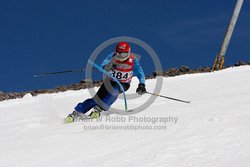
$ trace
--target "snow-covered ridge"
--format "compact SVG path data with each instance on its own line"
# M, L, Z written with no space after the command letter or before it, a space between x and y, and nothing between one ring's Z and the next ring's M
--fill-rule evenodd
M139 166L208 167L214 166L225 167L229 166L233 167L248 166L250 154L250 126L249 122L250 116L250 93L249 89L250 81L250 66L240 66L242 67L229 68L218 72L186 75L164 78L163 87L160 94L172 97L190 100L191 104L182 103L161 98L157 98L151 106L142 112L134 115L122 116L113 114L98 121L63 124L62 119L71 112L77 103L90 97L88 90L69 91L52 94L44 94L34 97L29 94L20 99L7 100L0 102L0 161L1 167L17 166L22 167L44 166L48 167L61 166L110 166ZM133 108L143 103L150 95L144 95L137 99L128 101L129 108ZM147 81L147 91L153 91L155 84L155 79L151 79ZM135 78L128 94L134 93L137 83ZM122 109L124 104L122 100L118 100L113 106Z
M64 92L68 90L76 90L87 89L85 88L100 86L102 83L102 81L94 81L90 83L85 81L86 80L81 80L80 83L77 83L69 85L57 86L56 88L48 89L35 90L26 92L18 92L6 93L0 92L0 101L11 99L21 98L27 94L31 94L32 96L36 96L40 94L49 94L53 93ZM194 69L190 69L190 68L186 66L182 66L179 68L171 68L165 71L161 72L162 73L153 72L152 75L146 76L146 79L151 79L156 77L157 76L161 75L165 77L172 77L187 74L202 73L206 73L211 71L211 68L209 67L202 67ZM250 61L248 62L238 61L234 66L250 65ZM225 68L229 68L229 65L228 67Z

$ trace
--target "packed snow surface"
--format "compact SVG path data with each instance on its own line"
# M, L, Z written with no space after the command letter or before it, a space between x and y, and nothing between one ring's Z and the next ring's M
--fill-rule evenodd
M122 115L112 114L108 116L103 116L101 120L96 120L67 124L63 124L63 120L73 109L76 104L90 97L89 90L71 91L54 94L45 94L33 97L29 93L21 99L9 100L0 102L0 167L55 167L112 166L129 167L148 166L153 167L157 166L178 167L245 167L250 165L250 66L241 66L243 67L231 68L218 72L186 75L168 78L164 78L160 94L184 100L191 100L190 104L183 103L158 97L152 105L145 110L133 115ZM145 102L151 95L146 94L138 98L128 101L129 109L136 108ZM148 92L153 91L156 82L155 78L146 82ZM126 94L133 94L138 83L135 77L130 89ZM124 101L120 99L112 106L118 109L124 109Z

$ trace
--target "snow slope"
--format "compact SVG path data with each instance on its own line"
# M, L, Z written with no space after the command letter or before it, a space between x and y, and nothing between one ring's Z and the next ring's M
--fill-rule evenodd
M0 102L0 167L53 167L57 166L61 167L103 166L119 166L123 167L154 166L183 167L247 167L250 163L250 90L250 66L234 67L219 72L187 75L170 78L165 78L161 94L186 100L192 100L191 105L162 98L157 98L155 102L146 110L137 114L124 116L113 114L107 117L103 117L101 121L81 122L70 124L62 124L62 120L78 102L83 100L90 96L87 90L69 91L62 93L35 96L27 95L24 98ZM145 101L150 95L144 95L137 99L128 101L129 108L135 108ZM147 91L153 91L155 80L147 80ZM122 100L118 100L114 107L122 109L124 105ZM134 81L129 93L133 93L138 82Z

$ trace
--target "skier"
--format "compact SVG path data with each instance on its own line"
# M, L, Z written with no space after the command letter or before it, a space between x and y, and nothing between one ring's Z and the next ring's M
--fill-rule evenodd
M103 69L107 71L120 82L126 92L129 88L133 75L135 75L139 80L138 89L137 87L136 92L140 95L146 93L145 82L145 76L142 68L137 58L132 54L131 55L131 50L130 45L126 42L121 42L116 45L116 51L108 55L101 65ZM90 98L79 104L75 107L75 111L67 116L65 120L67 124L82 118L99 118L101 110L107 111L110 107L116 100L122 92L119 85L109 76L104 79L103 83L94 97ZM92 112L88 115L84 115L92 108L94 108Z

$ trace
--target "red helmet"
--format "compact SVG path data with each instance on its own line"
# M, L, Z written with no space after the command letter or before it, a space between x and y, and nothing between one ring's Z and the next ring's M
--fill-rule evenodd
M115 52L116 59L117 59L121 61L125 61L130 55L130 49L131 51L130 45L126 42L121 42L117 44L116 49L116 54Z
M130 46L127 42L119 42L116 46L116 52L125 53L129 53L131 49Z

